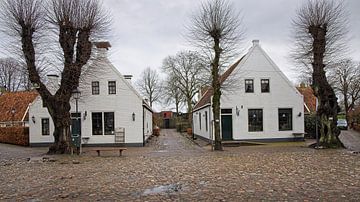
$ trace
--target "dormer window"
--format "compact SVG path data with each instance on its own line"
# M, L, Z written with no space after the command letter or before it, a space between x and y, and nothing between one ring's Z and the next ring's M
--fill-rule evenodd
M269 79L261 79L261 91L262 93L266 93L270 92L270 86Z
M100 92L99 85L99 81L93 81L92 84L92 95L99 95L99 90Z
M254 83L253 79L245 79L245 92L248 93L253 93L254 91Z
M108 84L108 93L111 94L116 94L116 81L109 81Z

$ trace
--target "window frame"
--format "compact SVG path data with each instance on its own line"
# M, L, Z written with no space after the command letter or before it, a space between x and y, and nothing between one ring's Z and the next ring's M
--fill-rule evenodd
M270 79L266 78L260 80L261 93L270 93ZM263 86L263 84L267 84L268 86L267 91L264 91ZM267 83L263 83L264 80L264 82L267 81Z
M50 134L50 119L48 118L41 118L41 135L44 136L49 136ZM44 120L45 121L47 121L47 128L45 128ZM46 130L47 130L47 134L43 132Z
M98 136L100 135L104 135L104 131L102 130L104 130L103 121L103 113L101 112L92 112L91 115L92 131L92 135ZM95 135L94 130L95 132L94 127L94 114L100 114L101 122L100 120L101 127L100 125L101 131L101 133L96 133ZM96 131L100 131L99 129Z
M199 112L199 128L201 131L201 112Z
M278 108L278 130L281 131L292 131L293 129L293 109L291 108ZM285 127L285 128L281 126L281 122L283 122L279 119L283 116L279 113L285 114L285 112L281 112L281 111L284 111L289 110L290 112L290 116L288 117L284 117L288 119L285 121L290 121L288 122L283 125L288 124L288 127Z
M111 95L116 94L116 81L108 81L108 94ZM110 85L110 84L114 84L115 85Z
M92 81L91 85L92 89L92 95L99 95L100 93L100 82L98 81ZM96 84L98 85L93 85Z
M248 132L263 132L264 130L264 113L262 108L250 108L252 109L248 109ZM255 113L250 113L251 111L255 111L256 114L260 114L258 113L261 112L261 116L259 116L253 117L253 114ZM259 117L261 117L261 120L257 120L252 121L251 119L259 119ZM260 122L261 121L261 128L260 125L255 125L257 124L256 122ZM253 124L250 122L253 122L255 121L255 123L254 127Z
M103 129L104 135L114 135L115 127L115 113L113 112L103 112ZM112 114L112 127L111 129L113 130L108 130L107 132L107 127L106 118L105 114Z
M254 91L254 79L245 79L244 83L245 81L245 93L254 93L255 89ZM253 86L252 87L251 91L246 90L248 89L247 86L249 85ZM250 82L251 80L251 83L246 83L249 82Z
M205 111L205 128L207 132L208 130L208 113L209 112Z

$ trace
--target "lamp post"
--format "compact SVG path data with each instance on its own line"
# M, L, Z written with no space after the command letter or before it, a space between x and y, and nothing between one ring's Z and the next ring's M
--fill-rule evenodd
M16 109L14 108L13 107L11 111L12 115L12 126L14 126L14 116L16 112Z
M78 154L81 154L81 143L82 145L81 138L81 127L80 129L81 125L80 124L81 120L81 116L78 116L78 101L80 98L81 93L78 88L77 88L72 91L72 94L75 100L75 104L76 112L75 110L76 118L76 122L79 134L78 133L79 137L78 137L80 142L78 150Z

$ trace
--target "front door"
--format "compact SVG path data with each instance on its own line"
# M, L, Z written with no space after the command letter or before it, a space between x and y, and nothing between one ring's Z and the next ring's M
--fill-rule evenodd
M233 140L232 133L232 115L221 115L221 124L222 136L222 140Z
M80 147L81 141L81 118L80 113L72 113L71 116L71 122L72 120L71 127L71 132L72 140L73 144L77 147Z

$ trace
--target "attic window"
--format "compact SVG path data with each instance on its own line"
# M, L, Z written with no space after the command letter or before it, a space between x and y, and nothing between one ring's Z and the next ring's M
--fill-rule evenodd
M108 84L108 93L111 94L116 94L116 81L109 81Z
M248 93L253 93L254 91L254 83L253 79L245 79L245 92Z
M92 84L92 95L99 95L100 88L99 87L99 81L93 81Z
M261 91L262 93L266 93L270 92L270 88L269 79L261 79Z

